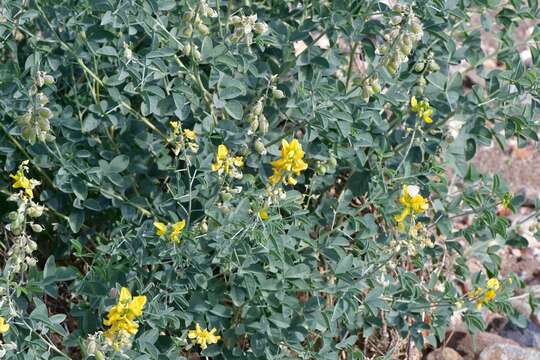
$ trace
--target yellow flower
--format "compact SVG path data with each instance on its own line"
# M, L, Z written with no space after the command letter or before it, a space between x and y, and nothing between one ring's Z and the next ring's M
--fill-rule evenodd
M15 181L12 186L15 190L19 188L24 190L24 194L29 198L33 198L33 190L35 186L39 185L39 181L33 179L29 179L24 175L28 170L27 163L28 165L28 161L24 161L19 167L15 175L11 174L10 173L10 177Z
M201 349L204 350L206 349L208 344L214 344L218 342L222 337L215 335L216 330L214 327L210 332L206 328L202 330L200 326L197 322L195 330L190 330L188 333L188 338L191 339L194 344L200 345Z
M185 219L177 222L172 225L171 240L173 240L175 242L179 242L179 237L181 236L183 228L184 230L186 223Z
M133 297L128 289L123 287L120 292L118 303L109 310L107 317L102 323L110 328L104 332L104 335L118 352L126 343L129 339L129 336L134 335L137 333L139 325L133 320L137 317L142 316L144 307L147 301L146 296L139 296Z
M184 137L192 141L195 141L197 136L195 131L187 129L184 129L183 131Z
M272 185L275 185L281 181L283 181L290 185L294 185L298 182L293 176L299 176L301 172L307 169L308 167L307 163L303 160L305 154L300 143L297 139L293 139L289 144L287 140L283 139L281 149L281 158L272 162L273 171L273 175L269 177L269 180Z
M492 290L497 291L500 287L500 283L498 279L496 278L490 278L487 282L487 288Z
M244 166L244 158L240 156L233 157L229 156L229 150L224 144L220 144L218 148L216 160L212 165L212 171L216 171L220 173L224 173L237 178L241 178L241 172L237 169Z
M493 289L489 289L485 292L484 297L484 302L487 302L494 299L496 296L496 291Z
M9 331L10 327L10 325L6 323L5 318L0 316L0 334L3 334Z
M398 222L403 222L408 215L412 214L417 214L423 212L428 209L429 206L427 200L423 196L419 194L419 189L417 186L409 185L404 185L399 201L403 206L403 212L399 215L395 216L395 220Z
M164 223L156 221L153 224L156 229L156 235L161 236L165 235L167 230L167 225Z
M181 125L179 121L172 121L169 123L173 131L174 135L177 136L179 135L180 131L180 125Z
M417 101L416 97L412 95L410 102L411 107L411 111L418 114L418 117L422 119L425 123L432 123L432 120L433 121L431 117L433 113L433 110L428 101L426 100Z
M258 214L261 219L261 220L265 221L269 219L269 217L268 213L266 209L263 209L259 211Z

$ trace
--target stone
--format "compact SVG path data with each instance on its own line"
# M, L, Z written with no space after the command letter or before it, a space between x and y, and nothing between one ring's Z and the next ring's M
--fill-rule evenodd
M457 352L454 349L446 347L444 348L440 348L428 354L426 360L463 360L463 357Z
M482 332L471 335L465 331L455 331L449 335L447 342L447 346L454 349L462 356L464 360L476 360L479 353L480 353L487 347L493 344L507 344L519 346L519 344L511 339L507 339L496 334L488 332Z
M536 360L540 359L540 351L535 349L529 348L523 348L519 346L508 344L494 344L484 349L479 356L479 360Z

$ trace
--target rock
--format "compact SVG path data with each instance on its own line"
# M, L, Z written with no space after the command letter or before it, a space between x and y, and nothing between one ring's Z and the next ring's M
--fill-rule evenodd
M540 351L535 349L527 348L523 348L519 346L508 344L495 344L486 348L482 351L480 355L479 360L536 360L540 359Z
M521 328L508 321L499 333L503 337L514 340L522 346L529 347L540 347L540 327L531 321L527 321L527 328Z
M465 331L456 331L451 334L447 342L447 346L454 349L462 356L464 360L473 360L477 359L478 354L482 352L487 347L494 344L507 344L519 346L519 344L513 340L504 338L496 334L487 332L481 332L474 335L471 335Z
M428 354L426 360L463 360L463 357L457 352L451 348L445 347L447 348L440 348Z

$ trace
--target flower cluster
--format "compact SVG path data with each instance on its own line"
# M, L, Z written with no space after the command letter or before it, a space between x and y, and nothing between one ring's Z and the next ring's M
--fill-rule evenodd
M261 97L256 103L252 110L248 116L247 119L250 124L249 134L253 134L259 129L262 134L268 133L269 124L267 119L263 113L264 101L264 97Z
M421 213L428 209L429 205L427 200L420 194L420 190L418 186L410 185L404 185L402 191L399 201L403 205L403 209L401 214L394 217L397 222L402 222L410 215Z
M36 186L40 185L40 182L34 179L30 179L25 176L28 171L28 159L27 161L22 162L15 174L10 174L10 176L15 182L11 185L15 189L19 189L23 190L23 194L27 199L32 199L34 195L33 190Z
M201 17L214 18L218 16L217 12L209 6L205 0L201 0L197 6L196 11L190 10L185 12L183 16L184 22L188 23L183 32L186 37L192 37L194 28L198 30L201 34L205 35L209 34L210 31L207 25L203 23Z
M412 96L410 101L411 109L412 112L417 113L417 116L421 119L426 123L429 124L433 122L432 118L431 117L433 113L433 109L427 100L425 100L417 101L416 97Z
M398 15L392 17L390 22L393 27L391 31L384 36L386 44L377 49L378 53L383 55L382 63L391 75L396 74L401 64L408 61L408 57L411 53L414 46L422 38L423 34L422 26L420 21L413 12L411 7L406 8L401 5L395 5L394 10Z
M109 310L107 317L103 322L104 325L109 327L103 334L109 343L116 351L120 351L124 348L128 348L131 343L131 337L137 333L139 325L133 320L136 318L142 316L143 310L147 300L145 296L139 296L133 297L128 289L123 287L120 292L118 303Z
M17 118L17 123L21 128L21 136L26 140L32 144L36 142L36 140L43 141L50 141L54 140L54 136L50 132L50 120L53 115L51 110L46 106L49 101L48 97L43 93L38 90L45 85L52 85L55 81L52 76L42 71L38 71L34 84L30 90L30 95L32 99L32 103L27 112L23 115Z
M218 174L225 174L232 177L237 179L241 179L243 175L240 169L244 166L244 158L241 156L231 156L227 147L222 143L218 148L216 160L212 165L212 171L218 172Z
M182 129L181 122L177 121L172 121L169 123L172 130L172 137L169 142L174 145L173 151L176 156L185 148L189 149L193 153L197 153L199 146L196 141L197 139L197 134L195 130L191 130L186 128Z
M231 17L230 22L234 27L234 31L231 37L231 42L238 42L244 39L247 45L251 45L253 42L253 31L258 34L263 34L268 30L268 26L266 23L257 21L257 15L245 16L238 16L236 15Z
M308 166L306 162L303 161L304 156L304 152L301 145L297 139L293 139L289 144L287 140L283 139L281 149L281 158L272 162L273 174L269 179L269 180L272 185L276 185L281 181L294 186L298 181L292 176L299 176L302 171L306 170Z
M490 278L487 282L485 288L478 287L474 291L470 291L466 294L470 300L476 300L476 306L479 310L482 306L496 298L497 292L500 288L501 285L499 280L496 278Z
M203 351L207 348L208 344L216 344L222 337L215 335L217 330L213 327L210 331L207 329L201 329L200 325L197 322L195 330L190 330L188 333L188 338L192 340L193 344L198 344Z
M35 232L39 232L43 231L43 227L32 220L40 217L43 213L45 208L37 203L33 201L35 187L39 185L39 181L27 177L28 167L28 161L23 161L15 174L9 174L13 181L12 187L16 190L21 189L16 193L12 195L7 200L17 202L17 209L7 214L10 222L6 227L13 235L13 244L7 253L8 257L6 261L6 266L10 272L15 273L24 272L30 267L35 265L37 261L31 254L38 248L36 242L32 240L27 231L28 226Z
M160 236L164 236L168 234L168 236L173 242L178 243L180 242L180 238L184 229L186 224L186 220L181 220L172 224L167 224L158 221L154 222L154 226L156 230L156 235Z

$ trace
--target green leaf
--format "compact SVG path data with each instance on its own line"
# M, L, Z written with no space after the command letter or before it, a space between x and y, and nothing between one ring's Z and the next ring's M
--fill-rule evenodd
M241 120L243 117L243 110L242 105L239 101L233 100L225 102L225 109L228 114L233 118L237 120Z
M114 158L111 161L109 165L109 171L113 173L119 173L125 170L129 165L129 157L126 155L119 155Z

